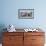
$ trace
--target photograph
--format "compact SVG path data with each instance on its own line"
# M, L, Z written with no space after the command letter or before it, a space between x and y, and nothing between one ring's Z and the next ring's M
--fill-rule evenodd
M34 17L34 9L18 9L18 18L21 19L33 19Z

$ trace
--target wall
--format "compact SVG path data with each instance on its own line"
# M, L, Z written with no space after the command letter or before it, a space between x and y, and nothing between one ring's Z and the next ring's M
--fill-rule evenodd
M16 25L14 26L17 28L23 28L36 27L40 27L44 29L45 29L46 27L46 21L43 20L46 20L46 7L45 3L46 5L46 0L1 0L1 11L0 20L0 24L4 24L6 26L10 24ZM33 9L34 7L34 19L18 19L18 9L24 9L22 8L27 9ZM44 30L44 31L45 31L46 30Z

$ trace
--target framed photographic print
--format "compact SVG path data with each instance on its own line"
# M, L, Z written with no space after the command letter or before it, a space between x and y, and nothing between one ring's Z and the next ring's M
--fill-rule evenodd
M34 17L34 9L18 9L18 18L21 19L33 19Z

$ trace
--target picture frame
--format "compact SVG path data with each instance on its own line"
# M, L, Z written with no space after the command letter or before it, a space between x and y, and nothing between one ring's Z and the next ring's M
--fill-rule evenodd
M21 19L34 19L34 9L18 9L18 18Z

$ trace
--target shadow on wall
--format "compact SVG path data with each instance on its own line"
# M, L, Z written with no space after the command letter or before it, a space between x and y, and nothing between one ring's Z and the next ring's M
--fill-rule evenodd
M2 36L4 35L1 33L7 31L3 29L7 27L3 24L0 24L0 43L2 43Z

